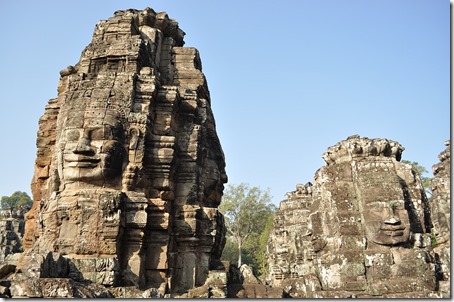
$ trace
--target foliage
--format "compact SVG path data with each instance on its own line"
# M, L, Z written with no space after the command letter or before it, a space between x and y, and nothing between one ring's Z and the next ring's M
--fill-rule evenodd
M268 268L268 264L266 256L266 248L269 234L270 230L265 229L260 236L251 236L245 243L242 248L242 263L249 265L252 269L255 276L266 276L269 272ZM236 242L234 242L231 236L226 238L226 242L221 259L225 261L228 261L233 264L237 264L238 262L239 251ZM263 238L266 233L266 238L264 241Z
M239 185L229 185L224 194L223 200L220 206L220 210L224 214L228 233L226 245L222 257L224 260L228 260L234 263L237 262L238 268L243 262L252 266L256 273L264 273L263 269L266 268L266 262L265 255L267 238L272 224L272 218L275 208L271 201L271 197L268 191L263 191L258 187L251 187L247 184L243 183Z
M258 245L260 248L257 255L257 261L259 266L258 270L261 275L267 275L269 272L269 267L266 255L267 248L269 236L272 228L273 228L273 219L274 215L268 215L267 221L264 229L259 238L259 245Z
M233 264L238 264L238 262L239 252L237 243L233 240L231 236L227 236L226 240L226 244L223 251L221 258L222 260L227 261L228 261ZM252 257L251 253L247 248L243 246L242 249L242 262L247 264L253 268L255 274L256 272L257 274L257 267L255 259Z
M223 250L221 258L221 260L225 261L229 261L231 263L237 263L238 255L238 250L236 245L233 241L230 236L227 236L226 239L226 243Z
M431 235L431 244L432 248L434 248L438 246L437 239L436 241L436 236L433 230L432 231L430 235Z
M411 164L416 172L417 172L420 178L424 189L429 198L432 194L430 183L432 179L432 178L425 176L422 175L428 173L428 171L425 167L421 166L418 162L414 162L406 160L402 160L401 162L407 164Z
M32 206L32 200L28 194L26 192L16 191L10 196L2 196L1 199L0 203L3 210L9 210L11 215L13 211L23 208Z

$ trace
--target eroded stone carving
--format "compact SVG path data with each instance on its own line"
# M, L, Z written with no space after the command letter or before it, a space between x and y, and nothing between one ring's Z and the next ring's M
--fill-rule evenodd
M24 213L30 209L28 208L21 208L14 211L4 210L0 211L0 266L5 264L8 265L15 265L13 258L17 258L12 254L20 253L22 249L22 238L24 234Z
M450 227L451 223L450 216L450 190L451 186L450 175L451 170L450 157L450 140L445 142L446 149L438 155L440 162L432 167L434 177L431 182L432 194L430 199L431 213L431 220L433 224L432 238L434 249L434 255L436 263L436 273L440 279L439 289L444 295L444 297L450 297L450 273L451 269L450 262Z
M197 49L183 47L183 32L165 12L157 13L148 7L144 10L130 9L116 12L110 19L101 21L96 25L92 41L84 50L78 63L61 71L57 98L50 100L39 123L37 144L38 149L32 188L34 204L32 209L26 216L25 251L16 280L46 276L42 263L50 253L56 253L69 261L68 270L54 278L70 278L79 282L86 280L109 287L133 286L142 290L154 288L163 296L168 293L182 293L205 282L210 271L221 267L220 257L224 243L225 228L222 214L217 210L227 178L224 157L216 132L207 84L201 69L201 61Z
M286 199L282 201L274 219L274 228L270 235L268 250L272 285L281 287L293 297L363 298L374 297L434 297L441 296L438 290L440 280L435 274L436 265L431 244L431 229L429 205L420 180L411 165L400 163L403 147L397 142L386 139L371 139L354 135L329 148L323 155L327 165L317 171L313 184L297 185L296 191L286 194Z

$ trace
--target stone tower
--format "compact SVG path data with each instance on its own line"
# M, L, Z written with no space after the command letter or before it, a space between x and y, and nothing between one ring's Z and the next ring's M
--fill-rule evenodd
M379 297L384 298L409 298L440 297L438 290L440 278L435 274L436 266L432 248L429 204L420 180L412 165L399 162L404 148L397 142L386 139L371 139L354 135L329 148L323 155L326 164L316 172L313 184L298 185L295 191L287 193L287 198L281 202L268 243L271 282L275 286L282 286L292 297L361 298Z
M450 139L445 142L446 149L438 155L440 162L434 165L432 169L434 177L431 182L432 194L430 199L431 213L431 220L433 225L432 236L432 240L434 248L434 255L437 266L437 274L440 279L439 290L443 293L446 298L450 297L450 273L451 269L450 262L450 228L451 224L450 215L451 211L450 202L451 202L450 195L451 183L450 174L451 170L450 157Z
M131 286L144 290L154 288L161 293L181 293L204 283L210 270L219 268L225 233L223 217L217 209L227 180L224 156L216 131L209 92L198 51L194 48L183 47L184 31L164 12L156 13L152 8L141 10L130 9L115 12L114 16L97 24L91 42L83 51L79 62L61 71L57 98L50 100L39 122L35 171L32 182L33 208L27 215L24 243L25 252L19 272L26 278L55 277L83 281L110 287ZM60 272L46 271L45 260L50 258L68 261L68 269Z

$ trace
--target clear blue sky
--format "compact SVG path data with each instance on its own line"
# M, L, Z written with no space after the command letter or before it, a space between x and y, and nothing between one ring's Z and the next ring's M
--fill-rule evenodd
M185 46L195 47L200 51L203 69L208 81L218 133L226 158L229 183L237 184L244 182L270 190L276 204L299 183L312 181L316 170L324 164L321 155L328 147L353 134L375 138L386 138L398 141L405 147L403 159L419 162L430 171L450 134L450 3L446 0L323 0L228 0L179 0L131 1L89 0L67 1L56 0L30 1L0 1L1 17L0 77L2 118L0 124L2 131L0 196L9 195L18 190L29 192L36 152L36 135L39 119L48 100L56 96L60 69L78 62L82 50L90 42L95 24L100 20L109 18L118 9L151 7L157 11L166 11L172 19L176 19L186 33Z

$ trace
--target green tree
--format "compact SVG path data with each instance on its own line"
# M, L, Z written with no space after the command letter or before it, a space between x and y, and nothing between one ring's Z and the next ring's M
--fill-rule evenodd
M259 270L260 275L267 275L269 272L269 267L267 259L267 254L266 254L269 236L271 231L273 227L273 224L274 212L273 215L269 215L267 218L266 224L264 229L259 238L259 248L260 246L257 256L257 261L259 266L258 270Z
M430 183L432 179L432 178L423 175L429 173L427 169L419 164L418 162L414 162L406 160L402 160L401 162L407 164L411 164L416 172L418 173L425 191L429 198L432 194Z
M17 210L21 208L27 207L31 207L32 203L32 199L30 197L26 192L16 191L10 196L2 196L0 202L1 206L3 210L9 210L11 215L14 210Z
M235 244L238 257L237 265L240 267L243 261L243 257L248 260L246 263L250 264L256 260L260 253L260 236L266 228L269 220L275 211L275 207L272 203L269 191L264 191L257 187L251 187L247 184L242 183L239 185L229 185L224 193L223 200L220 206L220 211L224 214L228 233L227 243L223 255L230 257L235 254L232 244Z

